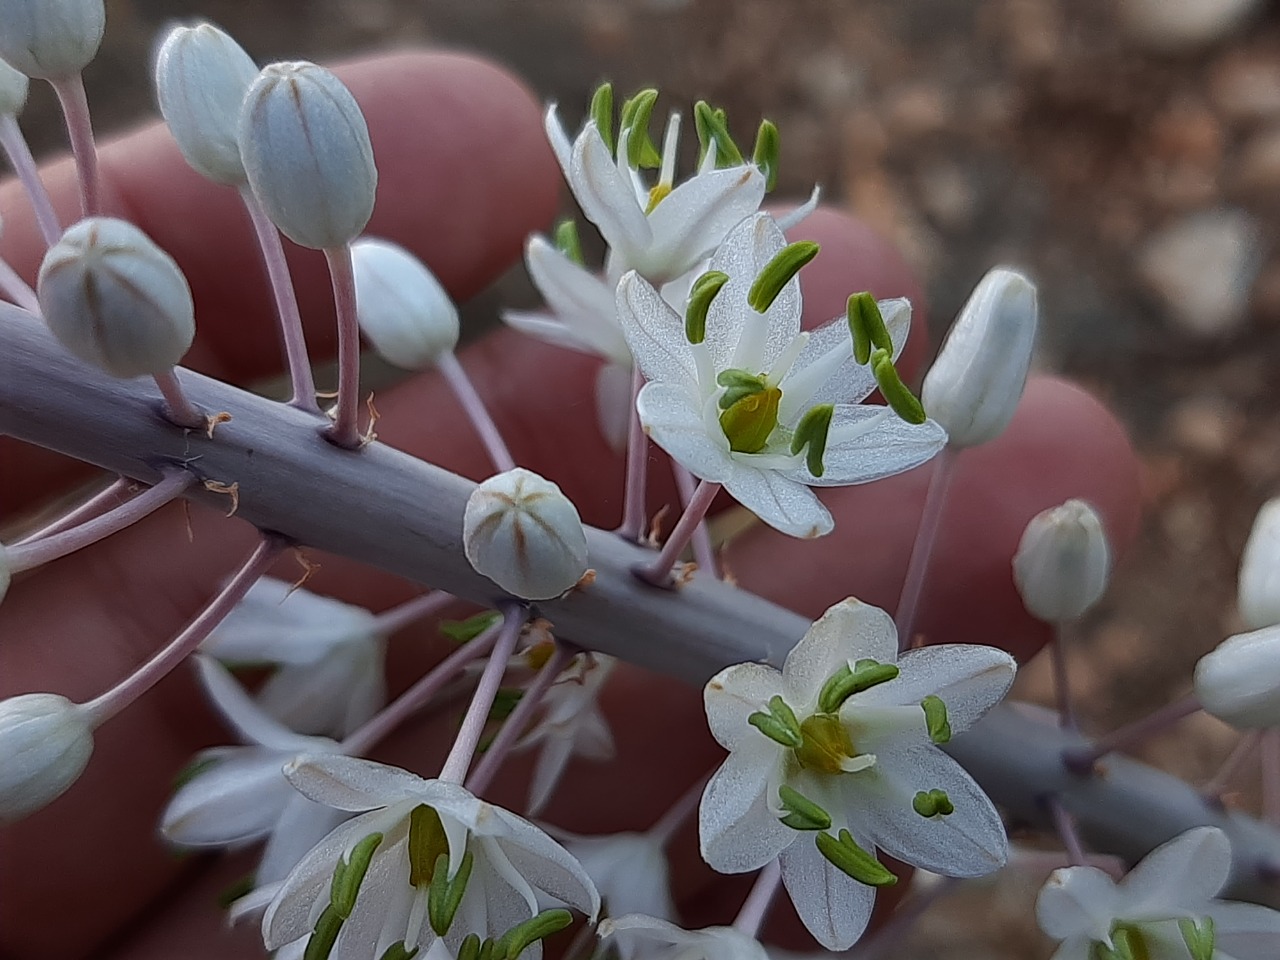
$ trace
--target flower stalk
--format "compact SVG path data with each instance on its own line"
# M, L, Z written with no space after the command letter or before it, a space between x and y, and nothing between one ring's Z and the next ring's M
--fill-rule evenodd
M82 217L98 216L102 210L101 187L97 152L82 74L78 72L51 81L62 109L76 165L80 190Z
M782 877L782 872L778 860L773 860L761 869L733 924L734 929L750 937L757 937L780 886Z
M1092 772L1097 761L1115 751L1138 744L1182 719L1200 710L1201 706L1196 696L1191 695L1158 709L1149 715L1099 738L1090 747L1069 749L1063 752L1063 762L1071 772L1083 775Z
M22 537L17 544L27 544L63 531L92 519L111 509L109 505L114 502L118 505L124 502L130 494L130 490L138 485L135 481L119 476L114 482L85 501L43 526Z
M666 588L672 586L671 572L676 562L695 534L720 489L720 484L703 480L698 485L657 558L651 564L634 567L636 577L654 586Z
M28 143L13 114L0 115L0 143L22 185L32 207L35 219L46 248L56 243L62 234L62 227L39 173Z
M912 645L920 602L928 576L929 568L945 508L958 454L956 449L947 444L936 456L908 566L896 610L895 620L901 649L906 649Z
M507 445L472 382L452 351L445 351L437 360L438 367L473 425L497 472L505 472L513 469L516 465Z
M359 330L356 309L355 287L350 244L324 250L330 276L337 320L338 362L339 379L334 423L325 431L326 438L336 445L352 451L361 445L359 426L360 352Z
M637 397L644 384L644 376L637 365L632 371L632 383L628 418L626 460L622 521L616 532L620 537L631 542L639 542L643 535L647 514L647 474L649 441L635 407Z

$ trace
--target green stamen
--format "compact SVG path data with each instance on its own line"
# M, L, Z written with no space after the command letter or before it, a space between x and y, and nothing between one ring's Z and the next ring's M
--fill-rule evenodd
M820 806L784 784L779 786L780 803L787 814L779 819L784 824L794 829L803 831L826 830L830 828L832 821L829 813Z
M877 887L895 885L898 878L880 863L875 857L857 844L848 830L841 830L838 839L827 833L819 833L815 839L818 850L831 863L850 877L862 883Z
M565 219L558 224L554 233L554 241L557 249L569 259L580 266L584 265L584 257L579 234L576 222L571 219Z
M372 857L383 839L383 833L371 833L354 846L345 862L340 858L334 870L330 891L330 904L344 920L349 918L354 908L359 891Z
M753 152L753 162L766 177L766 192L772 192L777 185L779 164L780 138L777 126L767 119L762 121L758 130Z
M877 349L871 356L871 369L881 392L890 406L901 419L910 424L923 424L927 418L923 407L918 398L903 384L887 350Z
M661 166L661 156L650 136L649 127L652 113L659 92L651 87L639 92L625 102L621 112L621 130L628 131L627 160L631 167L655 169Z
M464 938L459 947L457 954L457 960L478 960L480 954L481 940L477 934L471 933Z
M758 711L753 713L747 718L749 723L769 738L788 748L799 747L803 741L801 726L794 713L780 696L773 696L768 703L768 713Z
M437 935L442 937L447 934L459 907L472 871L474 859L471 853L467 851L456 874L451 880L448 876L448 854L440 854L436 862L428 893L428 916L430 925Z
M496 941L494 949L494 957L506 960L515 960L528 946L564 929L572 923L572 916L568 910L562 909L545 910L536 916L512 928Z
M327 960L334 947L344 921L331 904L327 906L318 919L304 950L304 960Z
M726 113L721 109L713 108L704 101L698 101L694 107L695 127L701 148L699 154L700 166L711 143L715 144L716 169L720 169L740 165L744 162L742 154L730 135L727 128Z
M793 434L790 450L794 456L807 446L806 464L809 471L815 478L823 475L825 468L823 462L828 435L834 411L833 404L820 404L809 409L800 420Z
M697 278L690 289L685 315L685 326L686 338L690 344L701 344L705 339L707 315L712 302L729 279L727 274L721 271L707 271Z
M945 791L938 789L917 792L912 803L913 810L922 817L947 816L954 812L954 807Z
M943 700L935 695L929 695L923 699L921 703L925 716L929 736L933 743L939 745L947 743L951 739L952 733L948 718L947 708Z
M718 403L721 410L727 410L744 398L763 392L769 388L763 375L754 375L742 370L730 368L719 373L716 378L718 385L727 388L719 399Z
M593 95L590 106L590 115L596 126L606 147L612 154L614 150L613 101L613 91L611 83L605 82L598 87Z
M733 451L743 453L757 453L766 447L769 438L778 424L778 411L782 393L780 389L773 387L755 390L730 404L720 416L719 421Z
M870 361L873 348L884 349L892 356L894 347L877 302L869 292L862 292L850 296L847 303L847 320L849 325L854 348L854 357L857 363L865 364Z
M757 313L765 313L786 285L794 278L801 268L814 259L820 250L820 245L812 241L797 241L786 246L773 257L756 278L748 293L748 303Z
M826 681L820 692L819 699L819 711L831 714L836 713L847 699L853 695L885 682L891 681L899 676L899 668L892 664L882 664L872 659L868 658L857 661L853 670L846 665Z
M1215 952L1215 925L1212 917L1207 916L1198 921L1190 918L1183 918L1179 920L1179 928L1183 939L1191 955L1192 960L1212 960Z
M392 944L382 955L380 960L413 960L418 954L421 948L415 946L411 951L407 949L406 944L402 941Z
M422 803L411 811L408 844L408 851L410 863L410 885L421 888L431 884L439 857L443 855L447 864L449 851L448 842L439 814L432 808Z

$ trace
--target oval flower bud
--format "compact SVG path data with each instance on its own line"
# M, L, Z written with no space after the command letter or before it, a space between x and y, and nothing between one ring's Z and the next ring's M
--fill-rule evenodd
M105 26L104 0L0 0L0 58L29 77L53 80L77 74L93 59L101 42Z
M998 267L984 276L959 314L923 384L922 399L929 416L943 426L953 447L970 447L987 442L999 435L1010 421L1022 395L1030 364L1037 326L1037 298L1035 285L1021 273Z
M440 355L454 350L459 338L459 319L456 307L437 279L423 263L402 247L381 239L363 238L352 245L358 321L361 331L380 356L393 365L406 369L421 369L434 363Z
M246 177L240 154L238 132L242 103L258 72L257 65L227 33L208 22L192 26L175 26L165 38L157 51L154 80L160 111L186 161L206 178L222 184L237 185L245 182Z
M28 77L24 74L10 66L7 62L0 60L0 115L16 116L21 111L26 99L29 83Z
M1256 518L1243 554L1238 587L1238 604L1240 615L1248 628L1257 629L1280 623L1280 498L1275 498L1263 505Z
M188 283L174 260L133 224L114 218L95 217L76 222L46 254L38 276L37 295L47 324L58 339L74 355L120 378L162 373L173 367L187 351L194 337L194 308Z
M88 762L93 746L92 729L80 705L56 694L37 693L21 695L0 701L0 823L15 821L45 806L64 792L80 775Z
M474 568L510 593L523 599L540 600L559 596L577 584L587 569L587 548L585 534L576 508L555 484L524 468L515 468L485 480L472 493L465 508L463 533L464 553Z
M311 62L273 63L262 70L246 95L240 120L239 139L244 168L253 191L277 227L295 243L317 249L339 248L361 234L373 211L377 178L366 122L352 94L333 73Z
M1195 693L1205 711L1238 728L1266 728L1280 726L1280 626L1269 626L1262 629L1230 637L1198 661L1194 676Z
M1014 579L1027 610L1039 619L1052 623L1061 623L1076 619L1094 605L1106 590L1111 565L1109 544L1099 516L1088 503L1074 499L1034 516L1025 530L1013 560Z

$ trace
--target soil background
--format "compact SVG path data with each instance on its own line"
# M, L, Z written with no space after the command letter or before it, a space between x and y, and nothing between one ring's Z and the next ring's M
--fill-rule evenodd
M818 182L828 203L845 205L898 243L927 286L935 343L985 269L1000 262L1019 265L1039 282L1043 313L1039 366L1074 377L1106 401L1125 422L1146 466L1147 519L1139 544L1123 559L1105 603L1071 636L1070 659L1088 726L1108 730L1186 691L1195 659L1237 628L1233 589L1239 557L1256 508L1280 489L1280 247L1280 8L1252 2L1250 16L1177 44L1152 39L1179 9L1216 6L1212 1L1130 2L1128 19L1112 0L370 0L108 0L108 41L86 80L100 134L121 129L153 113L147 66L153 37L170 18L207 17L229 30L258 59L335 59L380 47L431 44L483 52L525 77L541 97L562 101L571 120L601 78L623 91L659 84L669 105L705 97L750 131L761 115L775 120L783 133L782 194L802 196ZM1030 923L1029 908L1041 875L1024 870L948 897L919 927L899 958L1045 958L1052 951ZM1149 758L1192 779L1207 779L1236 737L1216 721L1198 716L1147 748ZM62 149L48 92L35 89L24 122L38 154ZM469 324L480 330L500 303L533 301L515 272L468 309ZM1019 683L1024 698L1049 700L1046 665L1032 663ZM1253 787L1246 782L1238 801L1256 809Z

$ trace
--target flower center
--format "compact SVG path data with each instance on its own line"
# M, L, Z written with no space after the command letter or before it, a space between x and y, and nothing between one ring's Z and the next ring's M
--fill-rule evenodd
M1139 926L1125 923L1116 923L1111 932L1113 946L1109 947L1103 942L1094 942L1090 955L1090 960L1151 960L1152 956L1151 949L1145 935Z
M802 767L830 774L847 773L851 761L858 756L848 732L837 716L829 714L815 714L802 721L800 727L803 742L793 750Z
M782 391L776 387L765 387L762 381L757 389L742 395L724 408L719 419L722 428L730 443L730 449L735 452L746 453L757 453L764 449L773 431L778 425L778 412ZM732 389L724 397L732 396Z

